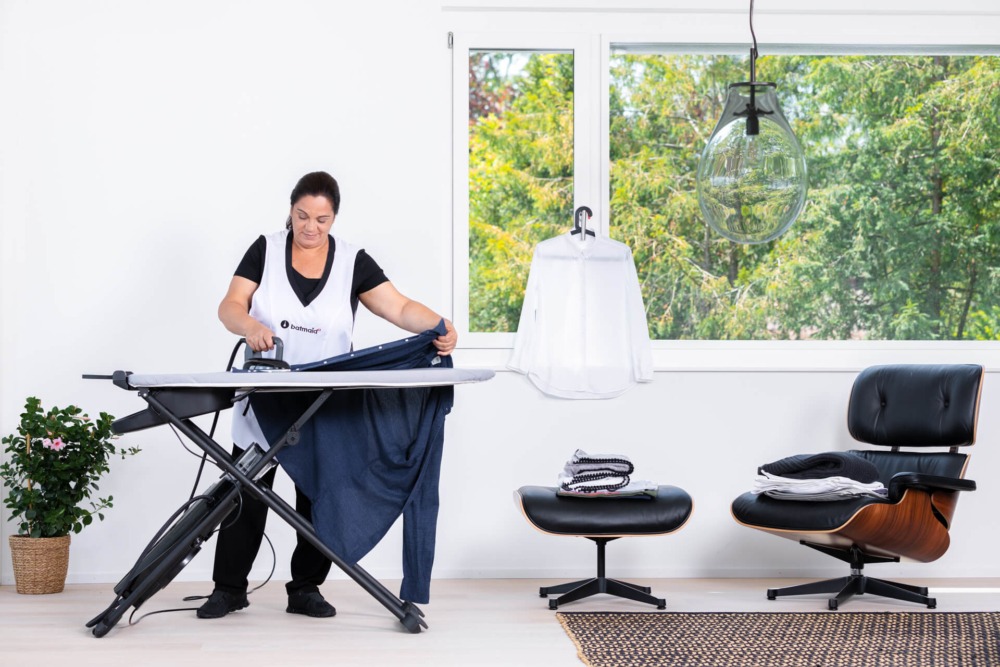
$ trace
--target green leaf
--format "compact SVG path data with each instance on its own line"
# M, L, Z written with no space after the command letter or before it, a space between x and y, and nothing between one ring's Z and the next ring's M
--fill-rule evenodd
M89 525L91 524L93 520L91 515L87 514L88 515L83 516L82 521L83 525Z

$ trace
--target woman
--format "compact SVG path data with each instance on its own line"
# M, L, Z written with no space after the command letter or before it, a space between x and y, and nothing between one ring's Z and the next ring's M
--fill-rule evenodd
M218 310L219 318L230 332L242 336L253 351L271 351L276 330L284 345L283 358L291 364L311 362L348 352L352 347L353 324L358 303L402 329L417 333L436 327L442 317L398 292L372 258L362 249L329 234L341 204L338 183L326 172L313 172L300 179L291 194L291 207L285 230L258 238L245 255ZM201 618L218 618L247 606L247 579L263 537L267 507L257 499L244 494L239 519L219 532L213 577L216 589L196 614ZM286 611L317 617L334 616L335 610L318 591L332 563L300 536L291 561L292 581L287 584L288 604ZM251 408L244 401L234 406L233 436L235 457L254 442L265 442ZM450 321L444 320L448 333L434 341L440 355L451 354L458 337ZM311 521L311 501L296 488L296 511ZM276 468L262 478L272 486Z

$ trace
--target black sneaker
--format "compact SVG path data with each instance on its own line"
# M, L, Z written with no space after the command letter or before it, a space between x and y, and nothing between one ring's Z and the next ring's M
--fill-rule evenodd
M214 590L206 602L196 611L197 618L208 619L220 618L231 612L241 610L249 606L249 604L246 594L239 595L219 590Z
M316 618L323 618L335 616L336 612L335 608L327 602L319 592L311 592L306 594L300 593L289 595L286 612L305 615Z

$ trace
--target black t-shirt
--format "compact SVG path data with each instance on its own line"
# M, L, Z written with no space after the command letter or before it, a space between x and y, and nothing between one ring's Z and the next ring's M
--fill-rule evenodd
M336 250L334 237L329 237L329 249L323 277L314 279L307 278L294 269L291 262L292 234L289 232L286 243L286 271L290 284L302 304L306 306L319 295L328 278ZM351 300L352 312L356 312L360 294L368 291L388 280L381 268L362 248L356 255L351 291ZM235 275L243 277L258 284L262 282L267 244L265 237L261 235L247 251L236 270Z

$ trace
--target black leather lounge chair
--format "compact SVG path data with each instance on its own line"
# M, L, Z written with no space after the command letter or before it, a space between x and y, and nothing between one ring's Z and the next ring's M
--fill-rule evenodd
M864 564L910 560L929 563L941 557L950 546L949 530L960 491L975 491L976 483L963 477L970 457L957 448L974 445L984 368L977 365L892 365L867 368L856 378L849 402L847 418L849 433L858 441L891 449L854 451L876 465L882 482L889 490L888 499L862 498L830 502L785 501L745 492L732 503L732 515L740 524L790 539L851 564L851 574L841 578L766 591L768 599L791 595L834 594L827 606L833 611L854 595L869 594L924 604L935 609L937 601L923 588L864 576ZM947 447L949 452L927 452L927 447ZM921 448L916 452L902 452L901 447Z
M605 545L609 542L624 537L666 535L677 531L685 525L693 510L693 501L685 491L673 486L659 486L656 498L650 500L634 499L567 498L558 496L556 487L525 486L514 492L515 501L529 523L541 532L554 535L584 537L596 542L598 551L597 577L539 589L540 598L552 594L561 594L558 598L549 600L549 608L555 610L562 604L578 600L600 593L604 593L654 605L659 609L665 609L665 600L652 596L649 588L605 577Z

